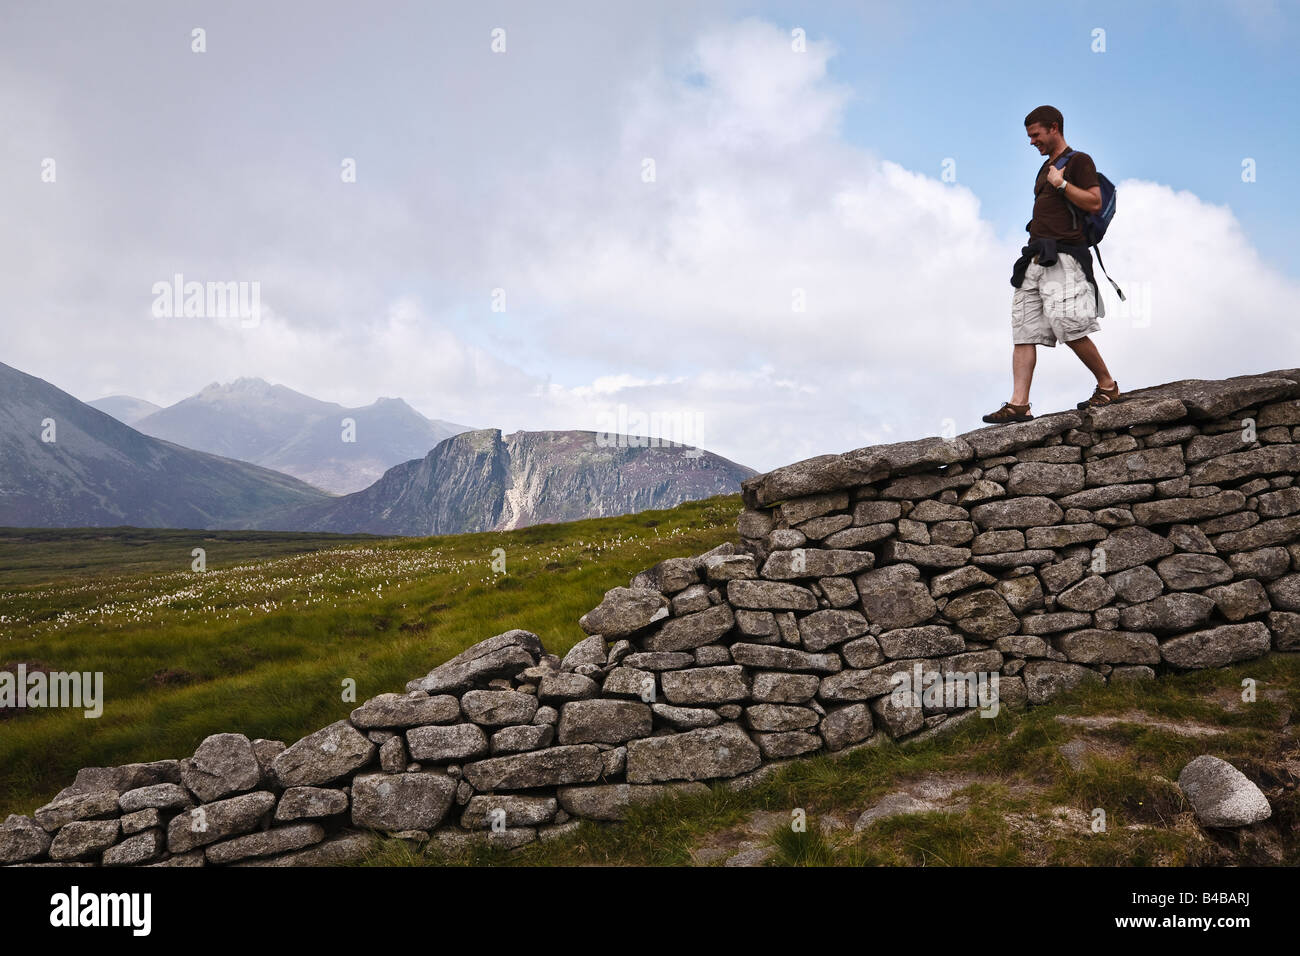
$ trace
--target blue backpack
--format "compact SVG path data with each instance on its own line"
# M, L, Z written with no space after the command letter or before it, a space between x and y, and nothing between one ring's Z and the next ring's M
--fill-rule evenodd
M1106 176L1097 172L1101 192L1102 206L1098 213L1085 213L1078 209L1084 216L1082 230L1086 244L1093 248L1104 274L1115 290L1120 300L1125 301L1124 293L1106 271L1098 245L1103 238L1116 210L1116 188ZM1075 151L1068 148L1053 164L1058 170L1062 170ZM1079 225L1075 205L1067 200L1072 215L1072 226Z

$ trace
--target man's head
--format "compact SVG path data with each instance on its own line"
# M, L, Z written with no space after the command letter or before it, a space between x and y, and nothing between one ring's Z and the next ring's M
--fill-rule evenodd
M1048 104L1036 108L1025 117L1026 132L1029 137L1031 145L1035 146L1041 154L1050 156L1060 148L1064 141L1063 134L1063 117L1060 111Z

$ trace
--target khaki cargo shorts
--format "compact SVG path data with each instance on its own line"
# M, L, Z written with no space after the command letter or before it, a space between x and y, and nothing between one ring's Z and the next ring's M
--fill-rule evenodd
M1097 319L1105 315L1104 306L1084 274L1082 265L1072 256L1061 253L1053 265L1044 267L1035 260L1028 264L1023 283L1014 293L1012 307L1013 343L1043 345L1054 348L1057 341L1069 342L1101 330Z

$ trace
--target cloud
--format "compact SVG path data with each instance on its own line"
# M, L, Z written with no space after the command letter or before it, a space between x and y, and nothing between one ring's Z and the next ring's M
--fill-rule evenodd
M551 242L533 252L529 291L557 319L546 340L603 360L607 375L632 365L643 375L687 373L669 385L630 384L622 391L571 389L566 396L594 407L592 391L603 397L602 414L621 401L649 411L687 405L707 422L713 449L761 468L865 444L984 427L979 416L1010 396L1009 273L1020 243L999 242L973 194L844 144L836 133L846 96L826 75L827 55L792 56L783 30L751 21L700 38L691 73L664 74L643 82L623 133L622 171L634 169L640 151L657 157L658 179L640 188L608 180L577 231L557 231ZM1131 180L1120 183L1120 209L1102 253L1130 300L1120 304L1098 268L1108 313L1095 340L1124 389L1198 375L1215 377L1268 367L1275 354L1293 354L1298 335L1288 319L1297 284L1264 266L1230 210L1154 183ZM1042 351L1033 403L1038 413L1067 408L1091 392L1091 378L1065 345ZM768 81L750 97L737 96L735 78L761 76ZM538 195L541 182L519 186ZM799 294L807 310L793 310Z
M855 92L831 76L837 47L815 35L796 53L788 28L758 19L692 21L657 34L629 21L618 26L623 43L575 62L542 16L512 25L513 60L492 62L477 46L450 44L434 68L462 85L417 82L416 67L394 54L387 87L352 90L333 107L269 63L284 130L241 114L205 85L202 103L230 124L225 139L239 147L215 158L182 137L168 154L166 132L149 143L144 170L119 177L103 158L141 141L129 115L110 150L89 116L62 122L16 101L14 124L37 154L55 140L68 177L52 187L4 186L27 233L0 239L14 322L6 322L7 361L89 399L114 391L170 403L213 381L253 374L349 406L398 395L431 416L504 429L596 428L613 415L689 416L708 449L761 469L861 445L972 429L1010 394L1010 269L1021 241L998 238L972 190L919 173L846 140L842 127ZM1297 284L1263 264L1230 210L1160 184L1126 179L1104 257L1131 301L1123 308L1102 278L1108 313L1095 340L1122 388L1265 369L1299 345L1290 315ZM259 280L270 317L254 330L148 317L150 286L178 270L198 280ZM1032 398L1037 413L1069 407L1092 391L1087 372L1064 346L1041 351ZM337 183L339 158L360 153L355 187ZM302 73L312 42L283 54ZM385 122L370 128L357 104L369 105ZM505 290L506 312L491 311L493 289ZM450 23L473 37L482 23ZM44 89L32 103L59 102Z

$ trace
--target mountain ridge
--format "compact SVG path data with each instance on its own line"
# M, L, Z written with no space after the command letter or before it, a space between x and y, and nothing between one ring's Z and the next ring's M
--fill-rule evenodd
M390 467L425 455L442 440L467 429L464 425L425 417L401 398L380 398L366 406L350 407L318 399L257 377L240 377L228 383L212 382L193 395L136 421L133 426L143 433L201 451L242 460L288 474L333 494L346 494L367 488Z
M324 492L290 476L249 463L198 451L144 434L41 379L0 363L0 438L6 453L0 461L0 525L25 527L134 526L212 529L252 529L289 509L327 497Z
M0 364L0 436L7 453L0 465L0 525L15 527L76 527L131 526L240 530L364 532L408 536L483 531L631 513L739 491L742 481L757 474L751 469L697 448L659 444L655 439L578 430L516 431L505 436L499 428L462 431L385 470L374 483L338 498L291 475L256 463L189 447L135 428L34 376ZM231 392L259 396L288 393L278 408L291 417L290 401L315 411L323 403L257 378L210 386L185 401L205 409L221 425ZM374 404L404 413L411 409L402 399L383 397ZM41 440L48 424L52 441Z
M86 404L128 425L133 425L137 421L163 408L155 403L124 394L114 394L90 401Z
M333 500L306 505L285 517L297 530L406 535L429 535L497 530L668 507L690 500L738 491L741 481L756 474L753 470L712 453L681 446L636 445L617 435L613 445L603 444L597 432L578 430L517 431L505 436L500 429L478 429L447 438L423 457L392 467L379 481L362 491Z

